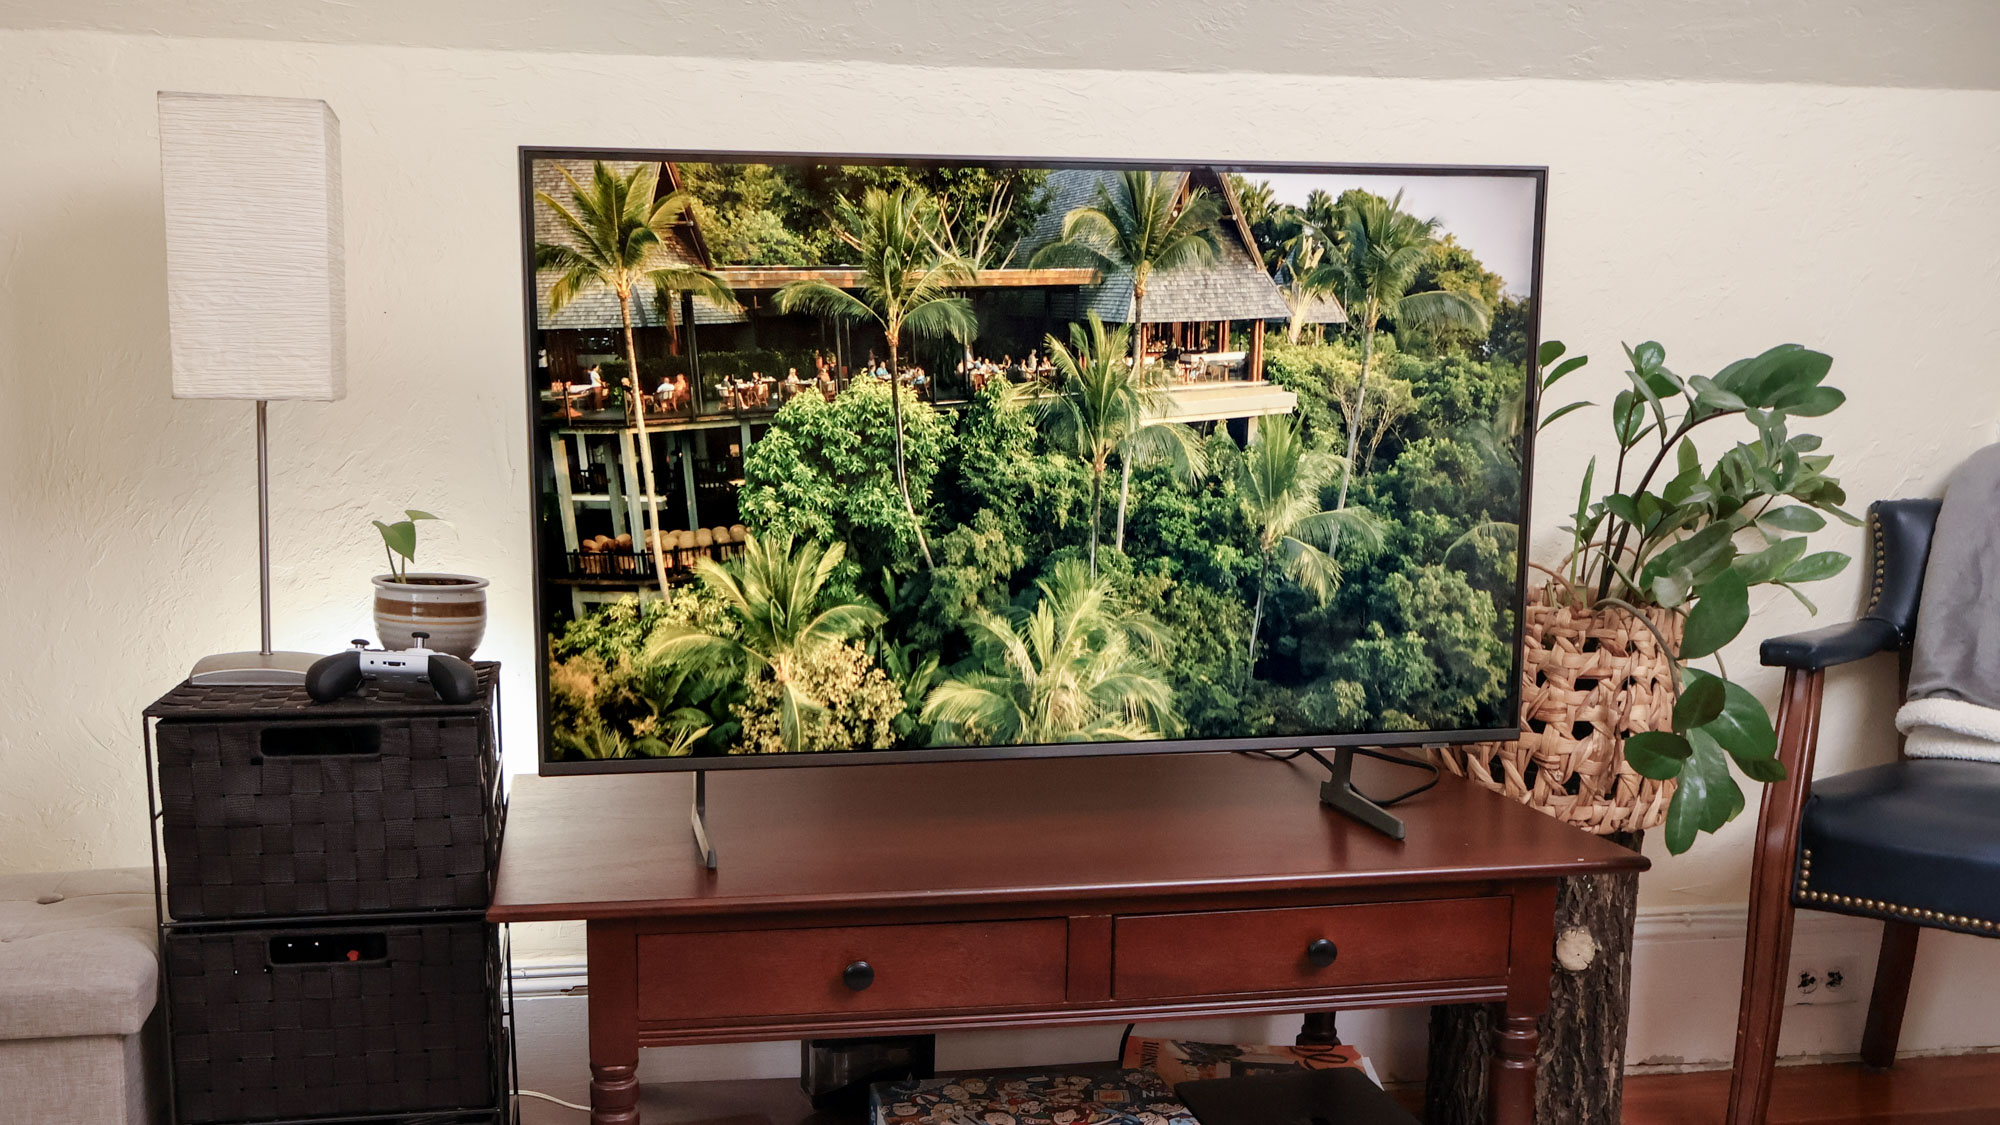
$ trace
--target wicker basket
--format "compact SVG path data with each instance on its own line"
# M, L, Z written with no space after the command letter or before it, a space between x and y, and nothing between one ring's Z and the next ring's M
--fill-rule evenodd
M1651 629L1621 608L1586 609L1557 603L1545 588L1529 600L1524 619L1520 740L1451 746L1437 751L1441 767L1583 829L1600 835L1643 830L1661 824L1677 783L1643 778L1625 762L1622 739L1636 732L1670 729L1674 694L1671 661ZM1678 649L1683 618L1668 609L1647 608L1647 620Z
M164 720L156 727L169 912L177 921L232 920L273 916L486 908L503 818L498 763L488 714L429 713L417 704L398 716L313 721L275 708L266 716L205 721Z
M452 922L399 921L379 926L298 927L292 925L167 933L164 940L174 1062L176 1117L183 1125L377 1114L491 1110L497 1099L500 1023L495 928L475 918Z

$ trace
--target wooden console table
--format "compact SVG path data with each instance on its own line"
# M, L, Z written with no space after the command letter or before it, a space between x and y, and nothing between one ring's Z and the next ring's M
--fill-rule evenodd
M638 1122L637 1049L649 1046L1473 1002L1504 1004L1490 1086L1493 1125L1531 1125L1539 1018L1547 1006L1556 878L1645 867L1645 859L1452 777L1398 808L1409 834L1398 844L1319 805L1317 766L1231 753L742 771L711 775L706 801L720 870L702 868L689 833L690 774L517 778L491 921L587 920L592 1121L598 1125ZM1394 792L1408 774L1362 762L1356 780L1368 792Z

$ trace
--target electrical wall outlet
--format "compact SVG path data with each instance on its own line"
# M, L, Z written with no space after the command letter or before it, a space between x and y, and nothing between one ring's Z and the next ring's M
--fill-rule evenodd
M1845 959L1794 955L1791 963L1787 994L1787 1005L1829 1005L1855 1002L1856 981Z

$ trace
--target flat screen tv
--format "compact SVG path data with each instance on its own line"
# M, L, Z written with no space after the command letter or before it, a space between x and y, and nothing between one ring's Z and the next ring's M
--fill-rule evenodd
M521 172L543 772L692 769L1026 756L1392 746L1506 738L1515 734L1546 177L1544 168L1204 163L523 149Z

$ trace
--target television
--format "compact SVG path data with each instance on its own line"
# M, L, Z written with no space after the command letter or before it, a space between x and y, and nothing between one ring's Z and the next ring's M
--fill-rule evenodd
M1031 756L1384 747L1512 738L1516 732L1547 170L1541 168L1115 161L523 148L520 161L542 773L708 769Z

